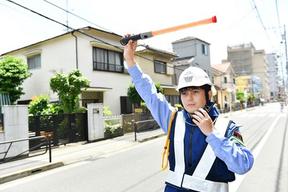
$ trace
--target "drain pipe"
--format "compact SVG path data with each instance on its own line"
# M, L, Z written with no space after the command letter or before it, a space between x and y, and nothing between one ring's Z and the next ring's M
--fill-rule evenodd
M76 61L76 69L78 69L78 39L76 35L74 35L74 31L75 32L74 30L71 34L73 34L71 35L75 37L75 47Z

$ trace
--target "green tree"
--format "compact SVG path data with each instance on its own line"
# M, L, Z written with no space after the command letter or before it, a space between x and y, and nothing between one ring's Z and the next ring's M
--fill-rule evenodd
M139 103L144 102L138 93L134 85L132 84L131 84L128 89L127 94L130 101L134 104L141 104ZM162 87L161 87L159 83L157 84L155 84L157 91L157 93L161 92L162 94L164 91Z
M244 92L237 91L236 96L237 100L241 101L240 102L240 103L244 103L245 99L245 97Z
M62 73L58 73L51 78L50 81L50 86L53 92L56 92L58 95L60 100L60 104L64 112L64 113L68 113L77 112L79 109L79 97L82 88L86 88L89 87L89 80L83 76L79 70L75 70L73 71L67 75L66 75Z
M24 94L22 85L25 79L26 79L31 76L31 75L28 70L28 66L27 65L22 59L10 56L5 56L0 58L0 92L5 92L9 94L10 99L11 103L16 103L14 102L22 96Z

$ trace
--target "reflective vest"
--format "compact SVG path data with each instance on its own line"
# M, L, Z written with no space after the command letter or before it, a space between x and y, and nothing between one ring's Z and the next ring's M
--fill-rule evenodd
M169 159L170 169L167 176L166 183L179 187L193 190L201 192L228 192L228 182L235 180L235 175L229 170L224 162L216 157L211 147L205 141L206 136L204 135L196 125L191 125L192 121L187 122L187 115L184 111L176 112L176 118L173 117L174 113L172 113L170 120L170 128L168 130L168 134L166 144L166 150L169 150ZM229 119L225 118L217 119L215 126L213 127L224 136L226 129L229 124Z

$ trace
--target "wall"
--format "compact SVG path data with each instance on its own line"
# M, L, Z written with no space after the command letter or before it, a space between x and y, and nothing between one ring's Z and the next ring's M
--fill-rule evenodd
M4 131L0 133L0 142L2 142L20 139L24 139L28 138L28 107L23 105L10 105L8 106L3 106L2 109L4 116ZM27 141L23 141L12 144L11 148L8 153L7 157L10 157L15 156L29 149L28 140ZM0 145L0 151L2 152L6 150L7 150L8 146L7 144L3 145ZM1 154L0 158L1 158L5 155Z

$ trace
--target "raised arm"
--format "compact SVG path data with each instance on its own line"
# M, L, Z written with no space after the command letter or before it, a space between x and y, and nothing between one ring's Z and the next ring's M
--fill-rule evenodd
M137 91L143 100L145 101L146 105L151 112L152 115L157 122L164 131L167 132L167 130L169 119L171 112L171 111L175 109L170 105L163 94L159 93L157 93L157 90L153 82L150 77L142 72L140 68L136 63L135 55L135 51L137 46L137 42L130 40L126 46L124 48L124 57L126 61L128 67L128 71L132 78L132 82L133 82L135 86Z

